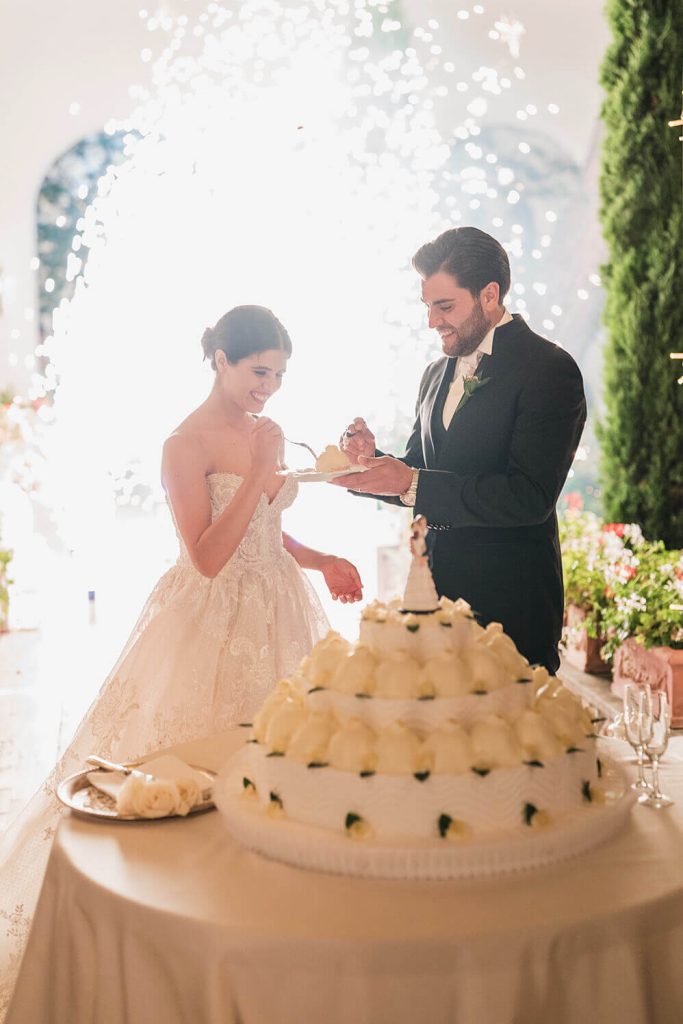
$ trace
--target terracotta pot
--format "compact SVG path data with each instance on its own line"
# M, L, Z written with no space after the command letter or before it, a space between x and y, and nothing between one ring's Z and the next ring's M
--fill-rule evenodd
M671 725L676 728L683 727L683 651L664 646L646 648L631 637L615 652L612 691L622 698L625 683L649 684L653 689L666 689L671 709Z
M591 674L606 674L610 672L610 666L600 657L600 650L604 641L599 638L589 637L582 625L587 615L580 606L569 604L565 611L565 622L563 630L564 659L581 671Z

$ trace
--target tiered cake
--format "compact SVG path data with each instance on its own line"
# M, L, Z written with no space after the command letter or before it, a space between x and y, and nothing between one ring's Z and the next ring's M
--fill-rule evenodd
M545 864L585 850L613 833L631 806L620 781L598 758L592 716L571 693L541 667L531 668L498 623L481 628L465 601L438 600L424 554L424 540L417 529L413 543L413 561L403 602L373 603L362 614L359 643L351 644L333 631L317 644L292 678L281 681L257 713L245 748L228 767L217 801L238 838L269 855L305 866L348 873L395 877L452 877L494 873Z

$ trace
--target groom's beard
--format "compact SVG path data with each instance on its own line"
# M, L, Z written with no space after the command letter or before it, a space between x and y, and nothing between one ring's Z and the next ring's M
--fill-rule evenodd
M477 299L471 314L458 328L454 328L455 333L447 338L442 338L443 352L450 357L457 357L466 356L474 352L479 346L489 331L490 327L484 315L480 300Z

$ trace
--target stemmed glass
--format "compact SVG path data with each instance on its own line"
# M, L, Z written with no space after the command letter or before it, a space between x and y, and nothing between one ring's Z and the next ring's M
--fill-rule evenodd
M670 732L670 707L666 692L661 690L651 693L651 702L650 729L644 736L643 744L645 752L652 764L653 781L651 791L640 795L638 802L644 805L656 808L663 808L673 804L673 800L661 792L659 773L659 761L667 749Z
M645 741L651 728L652 718L652 696L650 687L629 683L624 686L623 699L623 720L626 738L637 754L638 779L631 784L631 788L648 794L652 786L645 780L644 769L644 759Z

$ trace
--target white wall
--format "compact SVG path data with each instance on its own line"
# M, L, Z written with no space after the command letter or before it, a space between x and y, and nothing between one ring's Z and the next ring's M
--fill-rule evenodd
M158 7L143 0L0 0L0 116L3 126L0 190L0 281L4 311L0 316L0 386L27 392L32 354L36 343L35 280L29 264L35 249L34 209L37 191L51 161L78 139L101 128L110 117L124 117L133 104L128 92L131 84L149 85L151 65L140 60L142 48L158 43L138 14L146 5L152 15ZM554 119L539 115L534 125L557 135L578 162L585 160L600 101L596 70L608 39L600 0L518 0L492 5L486 0L484 19L491 22L500 16L517 17L526 25L519 63L526 69L531 97L543 112L550 101L560 104L562 114ZM403 4L415 26L435 17L440 22L440 41L447 47L450 39L481 49L482 64L492 63L496 50L471 18L467 23L457 18L458 9L472 9L468 0L409 0ZM163 7L170 14L195 14L206 7L202 0L164 0ZM72 102L81 105L78 114L68 113Z

